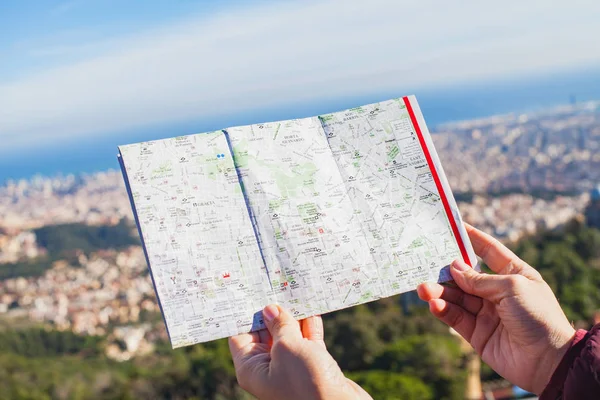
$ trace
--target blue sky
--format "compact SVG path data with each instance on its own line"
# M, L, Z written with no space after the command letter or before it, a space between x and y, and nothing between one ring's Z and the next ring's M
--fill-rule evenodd
M289 105L349 97L372 96L377 93L398 91L398 95L438 86L466 84L600 66L600 52L598 48L600 4L597 0L573 0L566 2L543 0L488 2L465 0L459 2L391 0L253 1L158 1L76 0L72 1L26 0L2 0L0 8L0 153L63 141L89 139L130 130L142 130L184 121L220 118Z
M186 16L192 14L198 18L210 16L229 7L241 7L245 2L210 0L197 1L113 0L4 0L0 2L0 52L3 56L0 65L0 82L26 77L28 74L82 59L87 56L94 56L100 49L90 47L100 43L114 41L160 25L174 24Z

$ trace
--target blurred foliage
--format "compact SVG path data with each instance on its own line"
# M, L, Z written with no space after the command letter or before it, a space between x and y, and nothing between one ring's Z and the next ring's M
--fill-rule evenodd
M98 338L86 338L67 332L26 331L4 332L0 340L10 337L10 344L0 347L0 399L192 399L248 399L252 398L238 387L226 340L222 340L171 351L167 344L161 344L154 354L119 363L103 357L103 341ZM46 341L39 344L40 337Z
M79 354L85 356L96 356L102 353L102 338L97 336L81 336L71 332L62 332L54 330L45 329L41 327L32 327L32 328L16 330L7 330L0 333L0 353L11 353L28 357L43 357L61 355Z
M219 341L172 350L169 344L160 342L152 354L119 363L104 357L105 337L82 337L69 332L58 332L25 325L21 328L7 327L0 331L0 399L201 399L216 400L253 398L241 390L237 384L226 340ZM448 332L448 328L430 315L426 306L411 294L389 298L328 314L324 318L327 347L349 377L361 385L377 400L400 399L426 400L430 399L463 400L466 380L464 359L458 340ZM570 318L576 321L588 321L600 306L600 232L574 222L560 232L545 232L522 240L513 246L516 252L539 270L552 287ZM487 379L497 379L497 375L484 363L481 375ZM48 240L47 244L57 250L71 242ZM93 246L104 245L110 242L99 240Z
M436 399L442 400L449 399L459 399L464 395L466 375L464 373L463 359L459 341L454 337L428 334L408 336L387 345L373 363L375 369L404 374L416 377L428 383L433 390Z
M0 332L0 398L21 399L213 399L252 399L237 384L226 339L174 350L167 343L159 342L152 354L120 363L109 360L104 355L105 340L101 337L87 337L35 327L14 330L8 329ZM329 346L344 370L378 399L461 399L465 376L462 372L462 359L456 339L448 334L448 329L432 317L421 307L412 307L410 315L403 313L398 296L325 315Z
M414 376L385 371L373 370L361 372L351 373L347 375L369 393L375 400L429 400L435 398L432 389L420 379Z
M33 259L21 261L14 263L8 263L0 264L0 280L2 280L20 277L26 277L39 276L52 267L52 264L55 260L45 256Z
M589 321L595 312L599 310L600 302L600 240L600 231L586 226L579 222L574 220L561 231L547 231L522 240L514 246L514 251L527 262L538 270L557 296L562 307L568 317L573 321Z
M50 225L35 229L36 241L38 245L46 249L48 253L54 257L63 256L78 250L88 254L94 251L105 249L118 249L141 244L136 234L133 233L133 227L123 218L119 223L113 226L107 225L92 226L79 223L75 223L55 225Z
M66 260L72 264L77 265L77 255L81 253L88 254L99 250L110 249L121 249L133 245L139 245L140 241L132 226L124 219L114 226L107 225L93 226L77 223L44 226L33 230L36 236L37 245L46 250L46 255L37 258L11 263L0 264L0 280L18 277L28 277L39 276L52 267L53 262L60 260Z

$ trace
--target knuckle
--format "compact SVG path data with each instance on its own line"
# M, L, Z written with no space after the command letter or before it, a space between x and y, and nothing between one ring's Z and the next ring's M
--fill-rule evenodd
M289 327L290 323L290 322L285 316L281 316L275 319L274 319L271 326L271 330L274 332L283 332ZM296 321L292 319L292 322L296 323Z
M500 269L498 273L502 275L505 275L513 273L517 268L515 265L515 264L514 260L510 260L509 262Z
M486 275L486 274L473 271L472 276L471 274L470 279L467 279L465 283L470 292L476 291L483 284L483 280Z
M544 279L544 278L537 269L533 268L530 268L532 269L528 272L531 274L531 278L536 281L541 282L545 282Z
M293 353L295 348L293 341L285 337L282 337L274 343L272 348L272 352L287 353Z
M457 326L461 324L464 318L464 316L462 313L458 312L454 313L449 316L450 323L450 326Z
M496 247L497 246L496 241L497 243L497 239L493 238L486 242L478 255L483 258L485 259L488 255L492 248Z
M519 275L510 275L507 280L508 284L508 288L514 293L519 293L525 290L526 288L527 283L528 279L523 276Z
M531 266L527 264L526 263L526 267L533 280L540 281L544 281L543 277L538 270Z
M281 321L278 317L271 322L270 331L272 332L276 332L280 330L281 330Z
M322 329L315 329L312 333L312 340L324 340L324 333Z
M457 297L456 300L456 304L461 305L459 306L464 306L465 302L465 292L461 290L462 291L458 291Z

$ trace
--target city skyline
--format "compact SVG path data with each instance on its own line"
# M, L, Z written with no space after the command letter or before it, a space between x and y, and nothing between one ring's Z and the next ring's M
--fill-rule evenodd
M146 129L132 129L101 137L79 138L68 141L54 141L40 148L33 147L17 151L5 152L0 159L0 185L9 180L29 179L35 176L57 176L85 174L119 168L116 159L117 146L123 144L212 131L231 126L307 117L312 115L354 107L359 104L371 103L397 96L399 91L390 91L369 96L350 97L297 104L295 107L273 107L235 115L168 124ZM423 109L427 124L434 134L445 124L461 121L471 121L501 115L517 115L551 111L555 108L574 103L579 104L600 99L600 71L585 69L578 71L531 77L514 80L508 79L480 85L460 85L416 92Z

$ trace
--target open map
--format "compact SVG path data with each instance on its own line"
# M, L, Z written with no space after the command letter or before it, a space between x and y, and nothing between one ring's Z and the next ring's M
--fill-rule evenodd
M265 328L260 310L268 304L279 303L299 319L364 303L415 289L420 282L449 280L448 265L457 257L476 267L476 259L416 99L410 96L316 117L228 128L218 131L121 146L119 158L152 277L173 348Z

